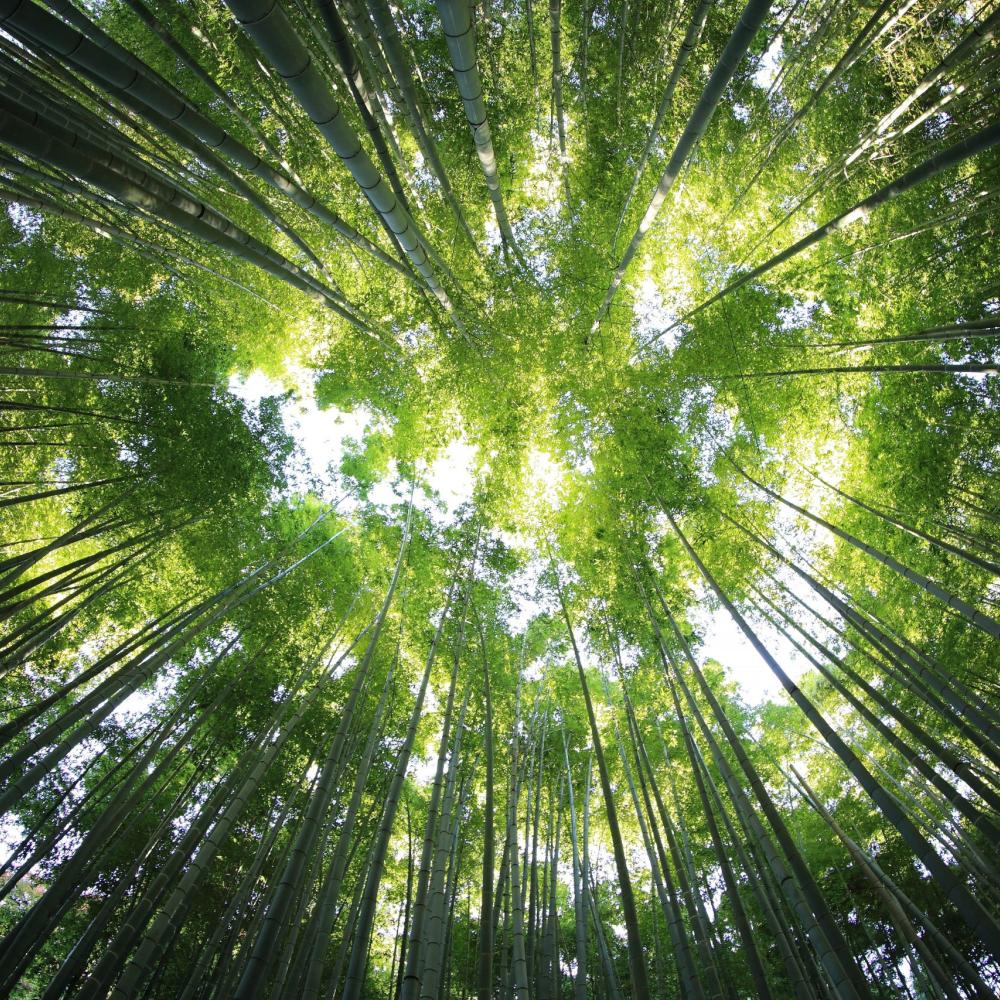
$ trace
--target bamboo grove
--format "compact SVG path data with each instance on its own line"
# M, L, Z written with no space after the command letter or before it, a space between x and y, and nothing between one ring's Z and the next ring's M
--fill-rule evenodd
M1000 379L1000 64L998 0L371 0L0 0L0 995L21 998L510 1000L988 998L1000 990ZM303 426L328 434L318 463Z

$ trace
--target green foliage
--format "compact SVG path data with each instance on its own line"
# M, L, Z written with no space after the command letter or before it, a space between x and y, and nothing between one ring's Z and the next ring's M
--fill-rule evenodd
M435 3L335 4L359 68L351 87L320 5L279 4L394 202L382 217L271 62L238 27L247 2L155 5L153 31L127 0L36 14L33 2L5 16L0 71L14 96L0 104L0 655L0 809L10 850L0 897L0 994L15 996L396 996L404 940L424 907L412 1000L477 995L569 1000L582 959L587 996L643 996L642 968L652 996L980 996L999 984L997 578L1000 572L997 188L996 5L773 3L654 220L641 220L745 4L714 2L655 136L649 132L697 2L480 3L475 10L476 52L511 245L496 219ZM315 470L295 434L296 405L319 423L353 415L365 428ZM605 316L595 324L622 252L641 223L641 241ZM880 202L794 253L783 253L880 190ZM239 383L256 372L283 388L251 405ZM71 136L75 155L26 140L34 113L45 137ZM44 25L98 41L88 65L86 43L47 46ZM481 920L484 866L496 904L495 931ZM982 147L937 171L935 158L967 141ZM443 481L453 454L469 456L463 483ZM487 937L494 951L485 986L476 962ZM771 678L755 639L788 679ZM577 954L577 898L586 922Z

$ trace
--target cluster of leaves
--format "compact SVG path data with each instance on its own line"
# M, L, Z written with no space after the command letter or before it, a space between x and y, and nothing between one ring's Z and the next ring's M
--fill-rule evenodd
M448 586L461 584L443 629L386 860L364 995L393 996L414 879L449 692L468 702L461 754L461 842L450 887L446 988L463 997L477 988L487 755L494 748L498 866L505 825L524 854L531 975L544 970L546 919L559 921L556 969L575 963L574 887L551 853L570 851L565 783L582 799L598 742L607 756L610 803L594 781L589 847L597 922L586 930L589 976L610 994L633 983L635 942L609 932L630 920L610 858L624 837L656 996L681 995L666 907L662 907L633 778L645 747L682 847L670 864L692 882L710 929L702 940L696 902L679 924L703 950L695 966L740 996L756 990L688 735L668 678L695 679L682 654L711 640L727 598L782 659L806 667L796 685L952 860L996 920L988 834L957 819L855 702L859 700L905 742L916 728L950 757L985 772L973 731L899 667L905 655L988 715L996 710L996 641L915 582L914 573L987 618L996 610L998 381L995 375L997 295L995 147L958 162L770 267L774 256L944 151L996 125L993 35L910 102L907 96L973 29L968 12L928 2L878 8L888 27L844 72L837 61L868 33L874 5L773 3L600 323L595 324L613 274L745 5L713 3L655 136L649 130L698 3L483 3L477 13L478 61L515 248L499 240L436 5L408 0L391 8L422 117L460 210L447 200L391 87L382 93L414 217L435 253L454 312L298 207L280 208L323 268L168 134L151 135L118 104L114 123L141 154L352 304L375 336L260 268L107 203L99 218L126 226L130 240L108 239L23 195L13 163L0 160L0 261L4 395L1 404L4 759L40 759L31 741L101 682L73 683L105 655L213 595L240 595L182 641L109 712L45 773L12 809L15 865L49 844L0 903L0 934L14 934L33 905L77 863L76 847L99 825L122 766L173 712L200 722L159 776L101 852L15 989L39 997L80 940L88 940L90 971L178 851L209 795L271 739L281 707L317 690L216 854L148 988L160 997L231 986L305 819L325 751L344 722L350 742L334 801L268 988L293 996L297 963L370 727L379 732L343 885L359 892ZM810 795L814 795L941 935L995 984L998 965L886 816L786 696L751 702L738 681L760 669L752 651L702 663L703 677L773 800L877 996L912 987L915 951ZM100 4L95 23L253 149L275 148L286 171L386 254L396 252L350 174L222 5L166 4L155 16L245 113L241 120L136 17L132 1ZM371 412L371 429L336 465L349 504L292 492L285 474L296 447L283 423L281 397L250 407L224 387L256 370L293 385L304 369L321 410ZM427 469L458 438L474 449L471 505L442 518ZM316 13L288 3L290 21L312 40L352 128L366 131ZM896 659L806 594L792 563L900 646ZM355 672L403 548L403 568L353 716L347 715ZM653 579L680 626L665 644L681 666L667 669L647 581ZM344 963L355 913L345 890L324 974ZM504 990L516 991L511 900L494 969ZM739 894L754 929L770 926L748 864ZM375 486L413 484L417 502L376 505ZM785 981L780 948L770 939L759 948L769 983ZM812 670L779 626L815 658L825 645L844 672ZM702 744L704 776L722 790L726 775ZM563 612L574 614L586 663L576 663ZM580 690L582 677L597 703L593 728ZM813 793L793 784L791 764L807 775ZM552 914L537 881L554 879ZM485 677L492 690L492 728L486 728ZM739 828L738 809L717 811Z

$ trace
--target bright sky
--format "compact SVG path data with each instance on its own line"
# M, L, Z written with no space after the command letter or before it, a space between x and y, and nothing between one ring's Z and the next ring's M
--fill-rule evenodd
M728 675L738 683L742 699L751 704L777 699L782 689L780 683L752 646L732 617L723 607L711 612L703 602L692 617L692 623L704 637L700 652L700 659L713 658L724 666ZM797 651L772 628L753 620L751 626L793 681L797 681L811 665Z
M761 58L753 75L754 83L762 89L766 90L770 88L777 76L783 56L783 47L782 38L779 33Z
M281 411L285 428L301 450L307 465L306 472L324 478L332 463L336 470L349 438L360 441L366 429L372 424L373 414L362 406L349 413L335 409L321 410L317 407L312 391L296 391L295 395L283 404ZM245 378L233 375L229 381L229 390L249 407L256 409L264 398L283 395L287 389L284 385L258 371Z
M301 387L280 408L286 432L293 438L301 453L301 461L286 469L293 489L305 488L311 479L318 480L319 494L330 501L338 496L343 485L335 480L340 463L351 443L360 443L366 431L376 426L375 414L363 406L348 412L332 407L321 409L317 406L307 372L299 373ZM425 479L438 500L444 503L447 517L470 498L475 484L477 449L461 438L451 440L425 472ZM231 376L228 389L249 407L256 408L265 397L283 395L288 387L257 370L247 377ZM400 497L392 490L393 468L388 477L373 488L370 498L376 505L396 504Z
M639 283L635 292L633 332L639 344L645 344L655 338L658 350L672 351L680 337L680 329L670 329L677 318L676 314L666 306L661 292L652 276L648 273Z

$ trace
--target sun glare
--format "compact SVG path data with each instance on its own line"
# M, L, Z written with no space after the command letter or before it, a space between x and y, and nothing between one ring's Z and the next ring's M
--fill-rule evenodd
M550 509L556 509L560 504L562 486L568 469L547 453L537 448L531 448L527 454L526 482L527 492L534 501Z

